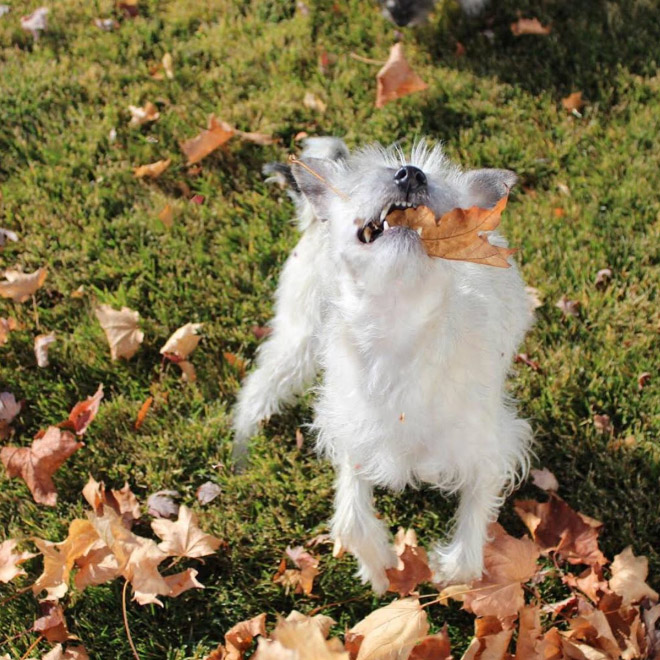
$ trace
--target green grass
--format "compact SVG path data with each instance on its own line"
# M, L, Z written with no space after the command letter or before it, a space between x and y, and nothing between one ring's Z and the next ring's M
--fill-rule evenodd
M279 267L296 240L287 196L263 184L260 166L296 150L295 133L343 135L351 146L376 139L386 143L425 135L445 143L448 154L465 167L510 167L522 178L503 220L528 284L541 290L545 303L522 350L541 363L541 373L517 364L511 386L536 431L538 462L557 474L563 496L577 509L606 522L602 546L609 557L629 544L650 559L652 585L660 586L658 303L660 76L660 23L651 1L591 2L494 0L483 19L467 20L452 3L437 9L429 25L404 31L408 57L431 89L375 110L375 67L348 58L349 51L384 60L395 36L371 0L310 0L308 16L294 11L295 3L272 0L187 2L140 0L140 16L105 34L92 26L93 17L112 15L110 1L59 0L51 4L50 29L36 44L18 26L18 16L38 6L34 1L0 18L0 225L19 232L20 241L0 249L0 267L50 268L34 306L0 300L0 316L15 316L22 326L0 350L0 386L26 401L11 442L27 445L37 430L64 418L73 404L105 384L106 398L80 449L55 476L60 499L54 510L35 505L23 483L0 473L0 537L63 539L70 519L84 514L81 490L90 474L116 488L127 480L139 496L173 487L199 514L203 528L227 540L230 548L205 562L199 575L206 588L165 602L165 608L129 606L132 633L142 658L201 658L235 621L265 611L272 615L358 598L325 611L344 625L359 619L381 602L355 581L353 559L333 560L324 548L316 599L285 595L271 580L284 549L325 530L332 499L332 470L314 456L310 437L300 452L295 447L295 429L311 419L305 404L272 421L255 442L251 467L239 476L227 470L230 436L229 413L241 377L222 357L227 350L250 361L258 344L249 327L267 324ZM121 618L121 583L117 582L71 595L67 605L68 623L95 658L130 658ZM391 527L414 525L424 545L447 531L453 505L434 492L381 493L378 505ZM189 173L177 143L198 133L210 111L241 129L274 133L281 145L263 148L236 140L203 161L200 173ZM132 361L113 363L92 309L99 301L140 311L146 341ZM192 358L200 376L194 385L181 384L175 365L162 370L158 349L175 328L192 321L204 323L204 338ZM29 592L0 607L0 642L30 628L37 608ZM453 607L430 612L435 627L447 621L459 652L472 634L472 618ZM508 27L519 11L553 24L550 36L513 38ZM128 104L158 103L161 120L140 129L128 128ZM156 183L134 180L131 168L169 156L174 164ZM49 368L37 369L31 346L35 334L56 331ZM224 489L219 499L202 509L195 502L195 489L210 478ZM147 70L168 51L174 58L175 80L153 80ZM565 113L559 100L578 89L588 101L582 118ZM581 301L580 318L564 318L553 303L562 295ZM132 430L138 408L151 391L158 401L139 432ZM36 636L28 634L0 646L0 652L19 658ZM614 424L614 439L596 432L592 414L609 414ZM329 104L324 115L306 109L301 102L308 89ZM168 201L178 209L173 228L165 228L155 216ZM596 272L610 266L614 280L602 291L594 286ZM324 50L335 60L328 75L320 73L316 60ZM190 204L182 195L180 183L206 198L203 205ZM509 503L502 514L507 528L522 532ZM635 435L635 447L614 450L611 441ZM29 582L0 586L0 601ZM637 375L650 370L651 382L638 392ZM453 55L457 39L468 49L464 57ZM36 559L28 565L33 577L41 565ZM82 284L85 296L70 296ZM526 485L521 495L539 494Z

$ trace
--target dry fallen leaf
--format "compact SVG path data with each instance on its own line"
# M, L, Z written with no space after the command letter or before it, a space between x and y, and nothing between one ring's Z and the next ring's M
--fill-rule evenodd
M130 126L135 127L140 126L147 123L156 121L160 115L156 106L152 102L147 102L144 106L140 107L139 106L129 105L128 109L131 114L131 118L129 124Z
M381 108L387 103L412 93L425 90L428 86L412 69L405 58L402 43L398 42L392 47L387 61L377 74L377 90L376 107Z
M240 357L232 353L228 352L224 352L223 356L230 365L237 370L241 378L245 377L246 366L245 361Z
M419 584L430 581L432 577L432 572L428 564L428 559L425 550L418 546L416 536L413 530L408 530L407 534L404 529L400 527L395 538L395 547L398 557L398 565L394 568L387 569L386 573L389 580L388 591L395 591L402 597L409 595Z
M637 377L638 391L641 392L651 379L652 375L650 372L643 372Z
M643 556L635 557L630 546L622 552L615 556L611 565L611 577L609 581L610 588L617 594L622 596L624 605L638 602L645 598L658 602L659 594L645 582L648 574L648 559Z
M514 360L515 363L521 363L526 365L532 369L532 370L537 372L541 371L540 365L537 361L533 360L525 353L519 353L515 355Z
M164 519L153 520L151 526L153 530L162 540L158 547L169 556L176 556L196 558L214 554L223 543L221 540L209 534L204 533L197 525L197 516L183 504L179 509L178 520L174 522Z
M9 425L19 413L21 409L21 404L17 402L14 395L9 392L0 392L0 423L4 422Z
M17 325L16 320L10 317L9 319L0 318L0 346L4 345L8 340L9 331L10 332L16 329Z
M598 271L596 275L595 282L595 286L599 289L603 289L607 287L613 276L613 271L609 268L605 268Z
M480 616L493 616L501 619L511 616L515 616L524 605L524 593L521 584L528 581L538 570L536 562L540 554L539 548L527 537L518 539L507 534L499 524L493 523L489 528L490 541L484 546L484 576L471 584L471 590L464 594L463 608Z
M530 472L533 482L533 484L545 491L558 491L559 485L555 475L549 470L546 467L540 470L533 468Z
M144 402L140 408L138 412L134 427L135 430L139 430L144 422L149 411L152 405L154 400L154 396L149 396Z
M174 210L171 204L167 203L163 208L157 215L158 218L166 227L171 228L173 224L174 214Z
M85 648L79 645L73 646L67 646L67 648L63 649L62 645L58 643L47 653L40 660L91 660Z
M0 449L0 459L7 470L9 477L19 477L24 480L31 492L35 502L49 506L55 506L57 499L56 491L52 480L52 476L68 457L83 446L83 442L78 442L72 434L55 427L49 427L43 436L33 441L31 447L20 447L7 446Z
M568 299L564 294L557 302L554 306L561 310L564 317L571 316L575 317L579 317L580 302L578 301Z
M108 32L113 31L119 27L119 23L115 19L111 18L105 18L105 19L96 17L98 18L94 18L94 23L96 27L103 31Z
M303 101L303 105L307 108L318 113L323 114L327 108L327 104L321 100L318 96L311 92L307 91L304 96Z
M218 485L210 481L207 481L198 488L196 492L196 496L201 505L207 505L218 497L222 491Z
M171 159L170 159L156 161L156 162L134 168L134 176L137 178L149 178L154 179L159 177L171 164Z
M286 559L283 558L277 571L273 578L274 582L280 584L284 587L286 593L293 592L299 594L303 593L307 595L312 595L314 579L320 572L318 567L319 563L318 559L309 553L301 546L297 546L293 548L287 546L285 554L289 557L296 567L296 569L286 569Z
M203 131L198 135L181 143L182 150L187 157L187 166L198 162L231 139L235 134L235 129L230 125L225 122L217 120L212 113L208 118L207 129Z
M127 483L119 490L112 489L107 491L103 482L97 482L94 478L90 476L87 483L83 489L82 493L85 498L97 515L102 516L104 512L104 507L108 506L114 510L117 515L121 518L122 522L127 529L131 528L134 522L140 518L141 514L139 502Z
M599 602L604 593L611 593L607 582L603 576L602 566L596 564L586 569L580 574L576 576L571 574L564 575L562 579L565 584L572 588L577 588L595 603Z
M41 635L49 642L64 642L70 637L67 627L62 606L54 601L46 600L40 602L40 616L36 619L32 629L35 632Z
M56 337L54 333L48 334L41 334L35 337L34 342L34 351L38 366L42 368L49 366L48 351L51 344L56 341Z
M18 242L18 234L11 230L4 228L0 227L0 247L3 247L6 243L7 239L13 242Z
M121 358L130 359L137 351L145 335L138 329L139 313L123 306L119 312L108 305L103 304L95 309L95 313L106 335L111 351L111 358L115 360Z
M175 331L160 350L160 353L169 359L176 362L187 359L187 358L197 346L201 338L198 333L202 327L202 323L188 323Z
M408 657L415 644L427 635L429 626L426 612L422 607L419 600L415 598L408 598L400 600L396 600L372 612L363 620L351 628L350 633L364 636L356 660L402 660Z
M413 647L412 653L408 656L408 660L452 660L451 648L449 636L447 630L447 625L446 623L441 632L431 635L425 637Z
M614 431L610 416L606 414L593 414L593 422L596 429L599 433L604 434L612 434Z
M4 272L4 276L7 281L0 282L0 296L6 298L10 298L15 302L24 302L30 298L43 284L47 275L47 268L40 268L32 273L24 273L20 271L11 269Z
M16 577L22 575L26 575L25 571L18 565L36 556L35 554L28 552L15 553L14 550L19 542L11 538L0 543L0 582L7 583Z
M507 651L513 632L513 628L505 624L497 618L493 616L487 616L475 620L475 636L461 660L508 660Z
M579 112L585 106L585 102L582 98L582 91L577 91L562 99L561 103L564 109L568 112Z
M149 496L147 500L147 506L149 515L160 518L168 518L177 516L179 511L179 505L173 501L172 497L179 497L178 492L173 490L161 490Z
M511 32L516 36L529 34L538 35L548 35L551 31L551 26L547 25L547 26L542 25L538 19L534 18L530 19L520 18L515 22L511 24Z
M85 400L76 404L70 411L66 426L75 432L77 436L82 436L96 416L100 407L100 403L104 396L103 389L103 384L100 384L95 394L89 397Z
M50 10L46 7L40 7L30 14L26 16L21 17L20 22L22 29L23 29L31 33L35 41L39 39L41 31L45 31L47 28L47 16Z
M189 568L182 572L164 577L165 582L169 588L169 593L162 595L167 595L170 597L177 597L182 593L190 589L204 589L204 587L196 578L198 571L191 568Z
M247 132L236 130L235 132L236 136L243 140L263 146L275 144L280 140L270 135L257 132Z
M602 527L601 523L575 511L562 499L553 493L550 499L543 504L532 500L515 502L515 510L529 529L534 539L544 553L555 552L572 564L603 565L608 561L598 547L598 535Z
M514 660L533 660L537 657L536 650L536 645L542 634L541 617L541 611L538 605L529 605L522 608L519 615L520 622L516 648L516 652Z
M162 65L166 75L168 79L174 79L173 64L173 59L171 53L164 53L162 60Z
M266 614L261 614L253 618L240 622L233 626L225 635L225 643L227 651L227 660L241 660L245 652L249 650L252 645L254 638L258 636L266 636L266 630L265 626Z
M492 209L483 209L475 206L468 209L456 208L437 219L430 209L423 206L403 211L393 211L386 218L390 226L402 226L417 230L429 256L453 260L465 261L504 268L510 267L508 258L515 250L494 245L481 233L496 229L500 223L501 215L507 204L507 197L503 197Z

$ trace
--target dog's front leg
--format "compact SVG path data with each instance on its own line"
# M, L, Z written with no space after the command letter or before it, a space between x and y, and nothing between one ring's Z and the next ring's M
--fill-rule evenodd
M449 584L467 582L480 577L483 571L483 548L488 539L488 526L496 517L502 502L503 482L489 475L480 475L475 471L475 481L461 489L459 506L457 511L453 536L448 544L435 546L432 556L432 563L435 573L434 580L443 584Z
M389 541L389 533L384 523L378 519L372 502L373 492L372 486L360 476L347 458L339 464L339 473L336 481L335 510L331 525L333 538L340 540L342 546L356 556L359 565L358 576L364 584L369 582L376 593L381 594L385 592L389 583L385 570L396 565L397 557Z

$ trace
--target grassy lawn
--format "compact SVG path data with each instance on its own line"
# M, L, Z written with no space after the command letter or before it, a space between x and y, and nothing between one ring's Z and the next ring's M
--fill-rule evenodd
M111 1L56 0L50 4L49 29L37 43L19 27L18 17L40 5L12 2L12 12L0 18L0 226L17 231L21 239L0 249L0 268L50 269L34 305L0 299L0 316L14 316L21 326L0 349L0 388L26 401L11 442L26 445L38 430L65 418L73 404L104 384L106 397L81 449L55 475L59 503L53 509L35 505L24 484L0 472L0 539L37 536L58 542L85 508L81 492L89 474L115 488L127 481L142 500L157 489L175 489L198 512L202 528L226 540L230 547L202 565L199 578L207 589L165 600L165 607L128 605L132 631L141 658L202 658L235 622L264 611L271 615L341 602L324 610L344 628L382 603L355 580L353 558L334 560L324 546L316 598L287 595L271 580L284 550L327 530L332 498L332 470L314 455L312 437L296 450L295 430L310 420L309 401L273 420L255 441L249 470L237 476L229 472L230 413L241 375L222 355L227 351L250 362L258 343L250 327L267 324L279 268L296 239L288 197L262 182L261 165L296 151L296 133L342 135L351 147L372 140L409 143L422 134L445 143L448 154L464 167L509 167L522 179L502 220L526 279L544 297L536 325L521 350L540 363L541 372L516 364L511 387L536 431L538 461L558 476L562 494L575 508L606 523L601 545L608 558L629 544L650 559L651 585L660 588L660 430L658 264L660 237L660 20L651 1L494 0L482 19L466 19L451 2L438 6L428 25L403 31L408 58L430 89L375 110L375 66L353 60L349 52L384 61L396 35L371 0L305 0L308 11L296 11L294 0L140 0L138 16L109 33L95 28L93 18L114 15ZM68 624L94 658L130 658L122 621L119 580L69 596ZM379 494L379 506L391 528L414 525L424 546L448 531L453 505L436 493L409 491L401 495ZM281 144L265 147L235 140L203 161L200 171L188 171L178 142L198 134L210 112L242 129L274 134ZM113 362L93 309L99 302L139 310L145 341L133 360ZM181 383L176 365L162 366L158 350L175 329L187 322L204 322L202 343L192 356L199 378L192 386ZM29 592L0 607L0 642L30 628L37 609ZM472 634L472 618L454 606L431 611L434 626L448 622L458 655ZM553 24L550 36L515 38L508 28L518 13ZM138 129L129 127L128 104L157 103L161 119ZM37 368L32 347L35 334L57 333L49 368ZM155 183L134 179L131 168L167 157L174 162ZM203 509L195 502L195 489L210 478L223 488L220 497ZM0 646L0 652L20 659L36 636L30 633ZM148 71L168 52L174 57L174 79L154 79ZM581 117L562 109L560 99L579 89L587 101ZM580 302L579 317L564 317L554 303L563 295ZM132 428L139 408L150 393L157 401L139 432ZM302 105L306 90L328 103L323 115ZM510 532L523 532L509 502L501 517ZM177 212L171 229L156 218L166 202ZM614 432L598 432L592 415L609 414ZM606 288L595 287L596 272L608 266L614 274ZM0 602L30 581L0 586ZM324 52L332 61L326 73L317 64ZM637 378L651 371L651 381L640 391ZM32 578L41 570L38 558L27 565ZM517 494L536 497L540 492L527 485ZM204 197L203 205L187 201L195 193ZM147 515L137 533L149 534ZM457 40L465 46L465 55L455 55Z

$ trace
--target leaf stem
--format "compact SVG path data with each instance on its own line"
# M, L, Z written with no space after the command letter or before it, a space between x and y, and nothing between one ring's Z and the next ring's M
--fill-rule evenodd
M127 636L128 641L132 651L133 655L136 660L141 660L138 654L132 638L129 626L127 614L126 602L126 598L127 588L129 583L127 579L125 581L122 593L122 610L124 625Z
M387 63L384 61L376 60L365 57L358 54L354 52L350 52L348 56L353 59L363 63L377 65L382 66Z
M348 196L343 193L335 188L323 177L303 162L291 154L288 159L290 163L298 165L314 176L316 178L326 185L329 189L344 200L346 201L349 199Z

